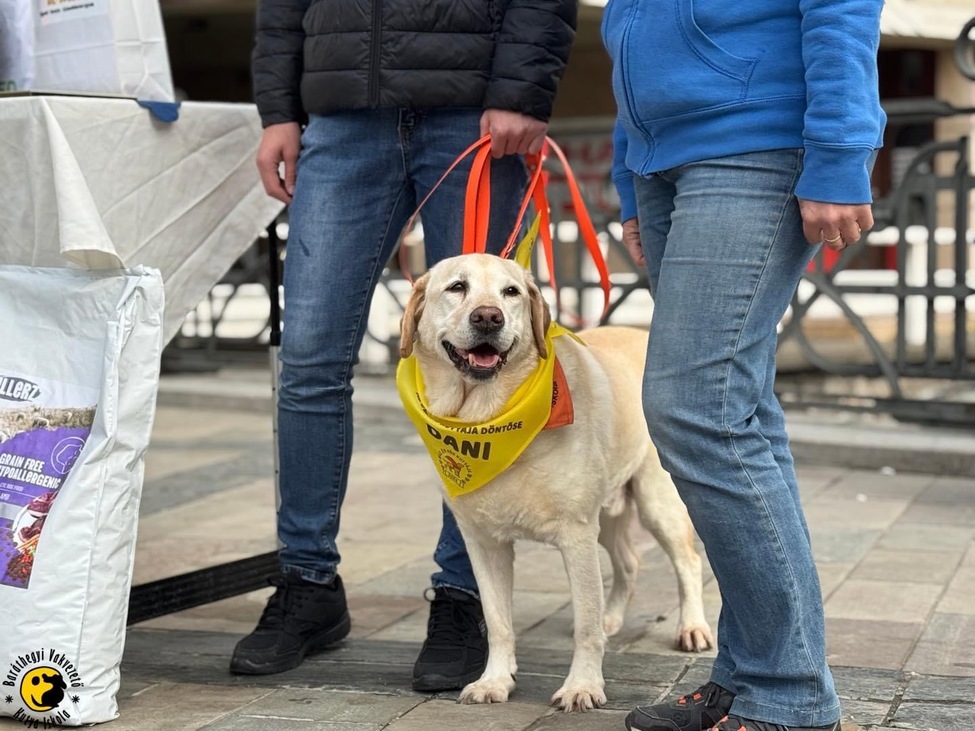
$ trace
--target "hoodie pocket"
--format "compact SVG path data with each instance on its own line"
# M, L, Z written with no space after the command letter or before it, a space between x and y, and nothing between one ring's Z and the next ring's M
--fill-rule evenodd
M667 0L664 8L658 8L651 14L643 3L624 32L624 51L629 67L630 97L633 101L635 116L641 122L695 113L744 101L748 91L748 83L757 59L739 57L723 49L702 30L695 20L694 0Z

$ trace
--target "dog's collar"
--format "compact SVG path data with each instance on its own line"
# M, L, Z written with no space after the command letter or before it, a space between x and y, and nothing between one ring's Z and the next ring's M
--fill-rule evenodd
M563 371L555 355L554 338L567 334L578 340L574 334L553 321L546 332L547 357L541 360L532 375L522 383L506 404L500 415L485 423L472 423L434 416L429 412L422 378L414 355L400 360L397 370L397 388L407 414L416 428L451 498L470 493L488 483L512 464L541 430L571 424L574 417L571 397Z

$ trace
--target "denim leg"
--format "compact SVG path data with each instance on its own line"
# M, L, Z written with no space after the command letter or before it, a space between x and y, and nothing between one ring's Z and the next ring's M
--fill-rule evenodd
M340 558L336 543L352 448L351 377L367 322L367 312L371 296L405 220L414 208L414 196L405 174L395 109L312 117L303 135L295 193L290 209L290 228L284 274L285 299L278 412L281 505L278 514L278 534L283 546L279 556L282 569L316 582L331 582Z
M762 432L769 440L773 455L793 496L796 505L800 507L800 515L808 539L808 530L804 515L801 510L799 489L792 455L785 426L785 416L778 398L774 392L774 382L776 371L776 357L777 333L771 336L773 341L769 347L769 357L763 394L756 409L756 417L762 426ZM810 255L814 254L816 248L809 246Z
M410 139L407 160L410 175L416 186L417 199L421 201L460 152L480 136L479 125L482 109L433 109L417 112L416 128ZM421 212L427 267L462 252L464 199L470 163L470 159L446 179L428 201ZM527 174L522 159L515 155L492 161L491 180L491 212L488 235L488 251L500 253L512 229L526 184ZM477 596L477 587L463 538L446 502L443 509L442 529L434 554L439 570L431 576L432 586L455 588Z
M693 163L636 183L641 218L660 221L669 194L673 208L665 240L644 241L651 276L656 269L653 316L644 387L644 403L649 427L665 468L671 473L704 545L721 590L723 607L719 628L719 654L711 679L738 694L732 710L743 717L788 725L826 725L839 718L839 706L825 657L825 637L821 591L797 491L781 411L772 391L775 329L814 250L804 240L794 187L801 168L801 151L781 150ZM640 227L653 236L654 224Z
M667 241L671 228L671 219L675 206L676 187L673 182L658 175L647 179L636 179L639 190L639 220L641 243L645 259L651 296L656 296L661 267L667 246ZM722 601L717 630L718 653L713 663L712 680L728 690L734 691L731 679L733 671L733 660L725 639L730 633L727 626L730 609L727 602Z
M442 504L443 519L441 531L434 553L434 559L439 569L431 575L431 585L435 588L447 587L463 591L475 597L479 597L478 589L464 540L454 517L446 502Z

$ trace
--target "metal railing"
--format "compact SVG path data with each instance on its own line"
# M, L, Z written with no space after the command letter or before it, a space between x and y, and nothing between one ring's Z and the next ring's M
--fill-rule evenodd
M848 247L835 259L821 250L793 299L790 318L780 333L780 347L794 340L808 362L823 373L876 379L886 387L886 393L866 395L849 390L830 393L795 390L779 394L785 406L884 411L900 419L975 427L975 404L969 400L920 397L906 385L918 381L975 382L975 269L972 262L975 240L972 219L974 182L971 163L971 138L966 134L955 139L930 142L918 149L894 191L874 204L875 229L867 236L867 245L893 247L896 267L886 282L869 282L854 269L870 247ZM870 358L859 361L829 356L803 328L812 308L821 300L830 301L860 338ZM889 125L927 125L941 119L975 114L975 107L960 108L938 99L890 99L884 103ZM896 329L893 343L883 342L873 333L865 315L849 303L851 298L864 297L895 299ZM955 62L962 74L975 81L975 17L961 31L954 48Z
M975 273L971 265L970 193L975 189L969 161L969 137L955 140L931 143L921 148L894 194L874 206L875 229L867 238L868 244L893 247L896 266L889 281L870 284L852 267L869 251L869 246L848 247L831 263L825 250L819 251L802 284L793 299L791 316L780 333L780 347L794 339L809 364L828 374L882 379L888 395L862 396L852 392L828 394L785 394L786 406L822 406L860 410L885 410L898 418L975 425L975 404L911 396L903 385L907 379L975 380ZM835 305L844 320L858 334L870 357L864 363L825 354L803 327L812 308L823 299ZM849 299L863 295L896 300L896 331L893 343L882 343ZM943 175L935 171L947 167L951 170ZM952 218L951 225L945 225L945 216Z
M975 381L975 347L968 343L975 307L975 285L969 249L973 244L970 222L973 182L967 135L955 140L931 143L919 151L893 194L875 205L876 226L867 243L894 248L897 265L882 282L851 281L852 265L870 249L865 246L849 247L833 262L821 251L801 284L780 335L780 347L796 342L811 365L826 373L882 380L889 392L886 397L864 398L852 392L831 395L780 394L786 406L881 409L898 417L975 426L975 402L914 398L902 385L905 379ZM278 286L270 284L281 261L276 238L286 239L286 223L278 222L270 239L263 237L234 266L167 351L172 368L212 367L232 354L264 359L271 329L268 294L279 302ZM596 174L584 175L572 163L588 194L591 213L613 273L613 302L604 322L650 320L645 272L634 267L622 246L615 207L604 167L609 128L600 129L565 129L554 132L564 147L571 147L571 136L597 133L603 140L595 146ZM274 552L133 587L128 618L131 623L260 588L278 568ZM555 238L562 248L557 271L563 301L574 307L563 319L571 326L601 307L598 281L584 259L565 216L568 200L555 179L549 189ZM823 354L803 326L822 302L831 303L862 340L870 356L865 363ZM849 301L856 297L896 299L896 336L892 348L874 335L859 305ZM935 100L902 100L885 105L892 122L927 121L975 111L955 108ZM378 287L393 320L399 320L407 291L402 275L390 263ZM219 334L236 299L251 299L259 314L251 316L249 333ZM962 73L975 81L975 43L971 40L975 19L964 28L955 47L955 59ZM367 337L387 352L390 367L396 360L397 340L387 322ZM947 339L938 335L945 318L950 325ZM274 252L273 267L266 266L269 253Z
M836 393L785 390L779 394L787 407L828 406L832 408L881 410L903 418L975 424L975 404L915 396L904 384L915 379L975 380L973 310L975 306L975 274L972 270L972 175L968 135L952 140L933 142L919 149L893 193L874 204L875 226L865 245L846 248L837 258L821 250L804 277L780 334L780 348L796 348L809 368L838 376L857 376L878 381L883 387L867 397L849 390ZM566 150L586 195L612 276L612 305L603 321L648 326L652 312L645 272L633 265L621 244L617 205L609 178L612 119L599 119L553 126L553 135ZM203 356L239 357L264 347L270 329L265 309L247 335L220 335L220 329L235 300L255 296L254 283L267 290L266 264L267 240L262 238L231 270L188 326L170 352ZM548 187L557 252L557 277L563 310L555 315L568 327L594 323L602 307L598 279L577 241L568 194L554 166ZM393 258L381 277L374 307L384 311L372 316L366 346L381 357L364 360L363 367L376 373L393 370L398 346L396 329L409 289ZM901 99L884 101L890 125L924 124L949 117L975 113L973 108L958 108L937 99ZM849 349L832 355L806 326L820 317L826 307L859 339L859 356L850 358ZM955 60L963 74L975 80L975 18L962 31L955 46ZM883 339L873 332L868 301L897 303L884 309L897 320L895 337ZM894 268L886 271L862 266L875 246L893 252ZM546 284L549 277L536 256L535 272L552 304L556 301ZM285 241L287 227L278 223L277 230ZM423 260L417 251L410 258Z

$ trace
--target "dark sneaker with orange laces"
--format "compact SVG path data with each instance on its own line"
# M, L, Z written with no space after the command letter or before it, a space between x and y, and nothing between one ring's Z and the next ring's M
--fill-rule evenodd
M807 727L789 726L745 719L732 715L723 718L713 727L712 731L841 731L840 720L826 726Z
M712 682L708 682L690 694L683 696L672 702L636 708L627 715L624 721L626 728L631 731L709 731L727 715L735 697L733 693Z

